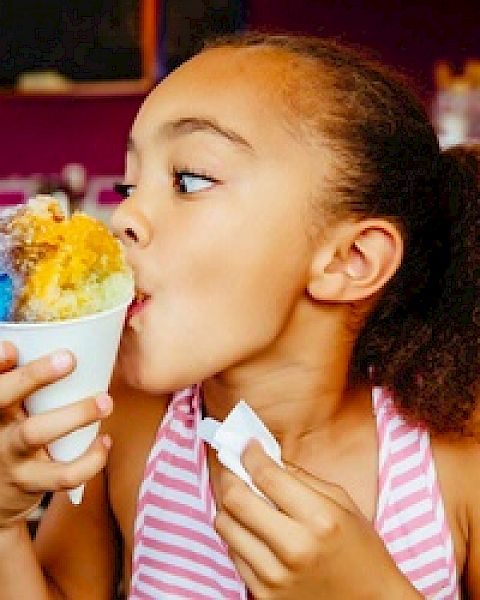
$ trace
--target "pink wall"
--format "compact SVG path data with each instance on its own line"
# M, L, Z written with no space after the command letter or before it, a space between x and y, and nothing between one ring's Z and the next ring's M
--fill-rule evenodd
M0 96L0 128L2 143L0 151L0 179L12 176L25 177L35 173L58 174L65 164L73 162L83 163L89 175L108 174L116 175L122 173L126 138L132 121L142 100L142 96L134 95L124 96L86 97L56 97Z

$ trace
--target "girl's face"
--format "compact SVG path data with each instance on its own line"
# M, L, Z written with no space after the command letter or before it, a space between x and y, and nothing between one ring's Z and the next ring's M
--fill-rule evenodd
M135 304L128 319L120 354L121 367L130 383L155 392L172 391L266 355L274 357L287 333L296 304L304 298L313 246L309 236L312 196L327 168L289 125L281 99L281 90L289 73L285 58L231 49L214 49L195 57L164 80L145 102L133 126L124 182L131 186L129 195L113 216L113 227L126 243L128 259L135 273L137 287L147 298Z

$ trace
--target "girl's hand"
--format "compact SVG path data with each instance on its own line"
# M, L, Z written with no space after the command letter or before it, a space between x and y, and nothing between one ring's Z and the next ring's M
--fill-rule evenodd
M96 398L91 398L39 415L28 417L23 408L23 400L38 389L63 377L74 369L74 359L70 353L62 351L41 358L21 367L16 367L17 358L15 348L10 343L0 342L0 528L7 527L30 512L39 502L45 492L72 489L94 476L105 465L110 440L106 437L96 440L82 456L69 463L52 462L45 449L47 444L73 430L107 416L112 411L112 400L105 394L101 394Z
M219 534L225 541L240 575L255 598L262 599L342 600L371 599L406 600L422 598L397 568L372 526L341 487L319 480L301 470L278 467L264 452L260 444L252 440L243 454L243 463L255 484L276 507L270 505L252 491L238 478L226 470L222 474L222 508L217 515L215 525Z

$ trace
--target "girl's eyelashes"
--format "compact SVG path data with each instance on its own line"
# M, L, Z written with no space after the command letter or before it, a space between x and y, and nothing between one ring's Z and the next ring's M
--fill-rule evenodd
M189 194L206 190L210 188L219 181L205 173L196 172L186 169L182 169L180 170L174 169L173 174L173 181L175 189L181 194Z
M116 193L120 195L123 199L126 199L131 196L134 191L136 186L129 184L119 183L115 183L113 188Z
M204 173L196 172L186 169L178 170L174 169L172 177L174 189L181 194L190 194L203 191L208 189L220 181ZM131 184L121 183L115 183L113 187L114 191L124 199L128 198L135 192L136 186Z

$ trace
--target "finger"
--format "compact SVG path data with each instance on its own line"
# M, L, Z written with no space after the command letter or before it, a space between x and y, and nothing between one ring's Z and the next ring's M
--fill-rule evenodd
M260 598L265 599L270 598L269 591L258 578L247 563L243 559L236 555L232 555L231 559L239 575L254 598Z
M313 489L310 485L306 485L287 470L277 465L264 451L261 445L255 440L250 440L242 456L242 462L251 476L253 483L283 512L295 520L309 525L312 521L313 514L318 524L324 519L326 524L330 525L333 515L338 514L342 507L324 491Z
M0 389L0 408L5 407L20 401L40 388L59 379L72 371L74 366L74 357L68 350L59 350L52 354L33 361L21 367L14 369L3 374Z
M14 484L24 492L30 494L42 493L48 491L56 491L73 489L93 478L106 464L111 443L109 435L103 435L96 439L87 451L77 459L68 463L63 463L50 460L30 460L19 463L14 473Z
M28 454L77 429L110 415L113 409L113 401L107 393L101 393L95 398L91 398L70 404L51 411L29 417L17 423L16 427L11 429L13 437L11 447L13 452L20 455Z
M14 367L17 362L17 352L15 348L12 343L3 340L0 344L0 372L7 371Z
M307 528L303 523L299 523L267 502L248 488L240 479L225 470L221 478L222 500L222 508L227 514L256 539L262 541L279 560L290 568L296 567L311 550L314 541L310 529L310 523ZM244 557L248 562L248 555Z
M251 574L249 577L250 581L248 587L256 587L260 581L265 586L276 585L276 582L286 577L287 573L285 568L263 541L252 534L252 532L245 528L225 511L222 511L217 514L215 521L215 528L219 534L228 546L230 554L244 562Z

